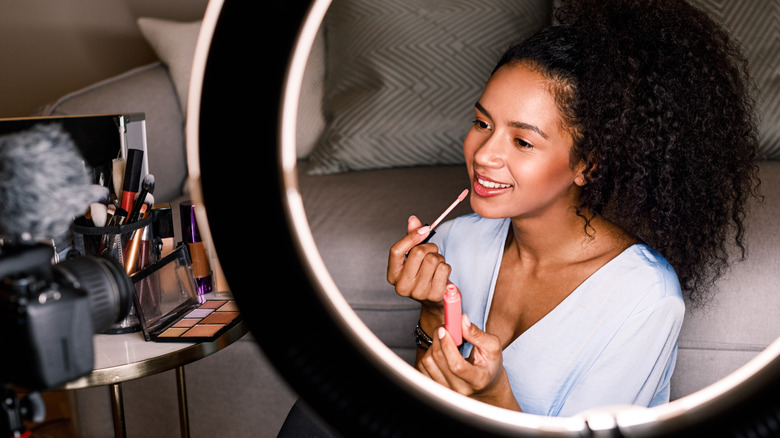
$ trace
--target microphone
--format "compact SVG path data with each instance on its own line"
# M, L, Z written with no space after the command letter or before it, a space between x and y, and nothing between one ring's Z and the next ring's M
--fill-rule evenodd
M75 217L84 214L90 203L101 196L100 187L91 183L82 156L70 136L58 123L36 125L27 130L0 136L0 236L19 242L52 238L68 231Z

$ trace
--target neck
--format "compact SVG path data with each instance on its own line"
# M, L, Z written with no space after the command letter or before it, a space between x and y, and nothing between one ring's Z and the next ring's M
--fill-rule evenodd
M593 215L588 211L583 211L579 216L572 207L565 215L561 215L532 218L513 218L508 244L517 250L523 261L543 264L586 259L590 253L589 248L598 243L600 233L606 231L605 220L597 215ZM586 218L591 218L590 223L586 226Z

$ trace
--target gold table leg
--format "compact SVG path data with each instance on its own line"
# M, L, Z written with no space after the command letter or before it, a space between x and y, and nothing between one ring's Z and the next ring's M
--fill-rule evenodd
M176 369L177 389L178 393L179 411L179 415L181 434L182 438L189 438L190 434L189 429L188 411L184 367L179 365Z
M111 393L111 400L114 429L114 436L117 438L124 438L126 435L125 421L123 405L122 390L121 383L114 384L110 385Z

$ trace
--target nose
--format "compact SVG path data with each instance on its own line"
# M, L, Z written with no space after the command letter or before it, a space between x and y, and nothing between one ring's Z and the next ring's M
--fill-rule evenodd
M504 162L504 150L497 136L494 132L493 134L480 138L475 138L472 146L473 150L473 161L478 166L489 168L498 168L503 166Z

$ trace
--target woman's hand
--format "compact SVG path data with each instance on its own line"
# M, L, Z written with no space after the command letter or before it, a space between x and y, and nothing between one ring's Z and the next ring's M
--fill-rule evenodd
M499 338L483 331L469 321L465 313L462 317L463 340L470 343L474 346L468 359L463 358L452 338L443 326L438 329L433 344L425 353L417 365L418 370L435 381L463 395L497 406L518 411L521 409L512 392L503 364L501 347Z
M392 246L389 256L387 274L388 281L395 286L396 292L401 296L412 298L422 303L422 305L435 313L440 313L442 299L451 271L450 266L446 264L444 257L438 253L438 247L434 244L428 243L420 245L426 238L430 232L430 227L423 227L420 220L413 216L409 218L407 226L407 235Z

